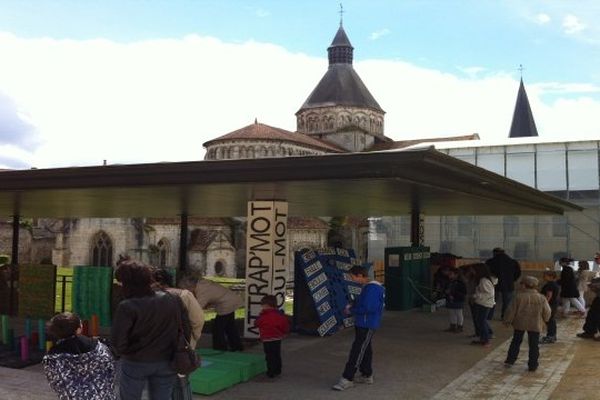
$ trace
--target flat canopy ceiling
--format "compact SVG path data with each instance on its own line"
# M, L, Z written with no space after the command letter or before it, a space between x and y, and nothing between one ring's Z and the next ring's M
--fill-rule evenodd
M440 215L561 214L565 211L582 210L578 206L431 149L421 150L342 154L320 156L166 163L8 171L0 172L0 215L8 216L17 214L26 217L172 217L182 214L217 217L245 216L248 200L288 200L290 214L298 216L373 216L409 214L416 206L425 214Z

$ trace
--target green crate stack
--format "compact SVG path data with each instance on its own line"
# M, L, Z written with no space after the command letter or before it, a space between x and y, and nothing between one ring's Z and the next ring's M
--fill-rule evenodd
M202 367L190 375L190 381L193 392L198 394L209 395L227 388L239 383L247 381L257 375L266 371L266 363L262 354L255 354L232 352L225 352L206 349L197 350L202 359Z
M73 281L73 310L77 313L84 319L90 319L93 314L97 315L101 326L108 327L111 325L111 308L112 268L100 267L77 266L74 268Z
M202 367L190 375L189 378L190 385L193 393L205 395L211 395L215 393L228 388L240 382L238 371L234 371L219 369L209 363L205 363L208 365Z

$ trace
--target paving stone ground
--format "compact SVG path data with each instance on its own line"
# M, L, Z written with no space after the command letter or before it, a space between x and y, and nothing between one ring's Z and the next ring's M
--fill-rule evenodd
M493 322L496 337L490 350L470 345L466 334L472 333L467 321L465 334L442 333L446 325L445 311L429 314L418 311L386 313L383 326L374 338L374 357L375 385L361 385L341 393L332 391L331 386L339 378L353 337L351 329L327 338L320 338L292 335L283 345L284 372L282 377L274 381L258 378L209 397L197 396L196 398L251 400L297 400L346 399L351 400L444 399L555 399L600 400L600 381L597 377L600 366L600 343L576 338L575 334L580 330L583 320L570 318L559 321L559 342L541 347L540 369L534 373L527 372L527 347L525 339L518 362L510 369L505 369L503 365L512 332L497 321ZM0 369L0 400L57 399L50 391L39 365L22 370ZM260 345L247 351L260 352ZM202 340L209 344L208 336Z

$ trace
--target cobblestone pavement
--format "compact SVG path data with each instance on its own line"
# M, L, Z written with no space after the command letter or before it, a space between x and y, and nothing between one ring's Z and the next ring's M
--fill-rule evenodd
M448 385L433 397L434 400L491 399L495 400L524 399L587 399L591 400L600 398L600 383L597 377L598 367L600 360L600 343L578 339L575 334L581 331L582 320L578 318L567 318L559 322L559 341L553 344L540 345L540 366L536 372L528 372L527 367L527 339L524 339L519 358L513 367L505 368L503 364L506 357L510 341L508 340ZM572 369L578 370L578 373L566 373ZM580 352L585 348L592 351ZM579 353L579 360L573 361Z

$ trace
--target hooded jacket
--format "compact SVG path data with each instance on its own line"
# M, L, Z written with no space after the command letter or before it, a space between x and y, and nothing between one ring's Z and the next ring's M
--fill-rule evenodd
M355 326L358 327L370 329L377 329L380 325L384 305L385 289L378 281L371 281L363 286L360 294L351 308L351 311L355 319Z
M44 356L42 362L44 371L50 386L60 400L77 400L81 399L92 400L117 400L114 388L115 374L115 362L108 348L97 340L92 350L87 352L73 354L68 352L50 353Z
M288 319L282 312L275 308L270 308L262 311L255 323L255 326L259 329L260 339L263 342L280 340L289 333L289 324Z
M504 321L511 324L515 330L534 332L541 332L545 329L545 324L549 319L551 315L551 309L546 298L534 289L525 289L519 291L511 303L506 313Z
M494 287L498 282L497 278L492 276L491 279L485 277L481 278L477 285L473 297L474 304L475 303L488 308L492 308L495 304L495 292Z

